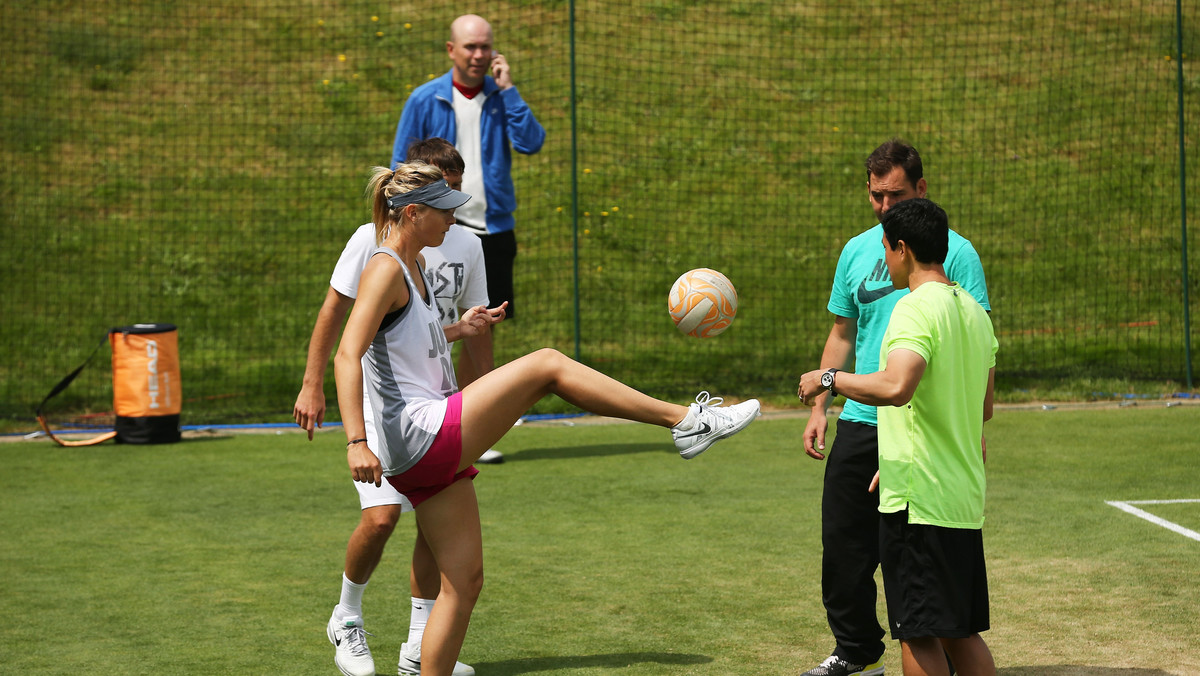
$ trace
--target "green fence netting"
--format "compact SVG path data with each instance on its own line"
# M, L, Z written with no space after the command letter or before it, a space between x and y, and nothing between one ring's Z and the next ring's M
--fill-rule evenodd
M541 153L516 157L519 318L496 336L500 362L540 346L554 346L648 392L684 400L699 389L739 396L785 394L817 361L832 320L825 307L840 245L873 224L862 161L881 141L901 136L922 150L930 193L982 254L1000 343L999 376L1048 380L1114 377L1185 381L1187 372L1178 104L1196 112L1199 80L1187 59L1196 46L1196 1L1183 2L1183 81L1178 78L1176 2L1142 1L1027 3L999 1L629 3L491 2L486 10L521 93L549 133ZM111 326L152 321L178 324L187 423L285 420L299 388L309 333L342 244L370 214L362 192L371 166L388 163L397 119L411 89L450 68L444 46L450 21L464 8L429 2L43 2L11 1L0 7L0 34L5 44L0 80L0 276L0 417L21 421ZM666 313L666 293L675 277L693 266L718 268L738 286L742 309L732 329L710 341L684 338ZM54 406L77 423L110 409L110 377L100 359ZM1196 157L1194 122L1187 121L1185 151ZM1192 315L1200 296L1191 274Z

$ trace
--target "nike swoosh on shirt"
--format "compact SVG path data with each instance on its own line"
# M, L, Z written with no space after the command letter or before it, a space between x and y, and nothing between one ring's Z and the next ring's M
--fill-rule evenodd
M857 298L860 304L868 304L886 296L897 290L891 283L887 286L871 290L866 287L866 280L863 280L857 290Z

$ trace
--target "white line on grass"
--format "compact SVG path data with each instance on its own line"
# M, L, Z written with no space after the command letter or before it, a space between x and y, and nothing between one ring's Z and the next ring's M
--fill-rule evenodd
M1194 540L1200 541L1200 533L1181 526L1133 506L1137 504L1167 504L1200 503L1200 499L1175 499L1173 500L1150 500L1128 501L1106 501L1106 503L1121 510Z

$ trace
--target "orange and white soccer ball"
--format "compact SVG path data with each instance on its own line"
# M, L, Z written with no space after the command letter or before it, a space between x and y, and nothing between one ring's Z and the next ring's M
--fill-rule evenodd
M719 272L706 268L697 268L684 273L674 283L668 297L669 312L678 329L686 335L702 338L715 337L730 326L736 314L738 306L737 292L729 279Z

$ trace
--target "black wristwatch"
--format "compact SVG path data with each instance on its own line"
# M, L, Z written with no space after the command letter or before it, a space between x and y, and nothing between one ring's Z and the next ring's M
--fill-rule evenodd
M834 389L835 379L835 374L840 370L836 368L831 368L824 372L821 376L820 382L821 386L827 389L833 397L838 396Z

